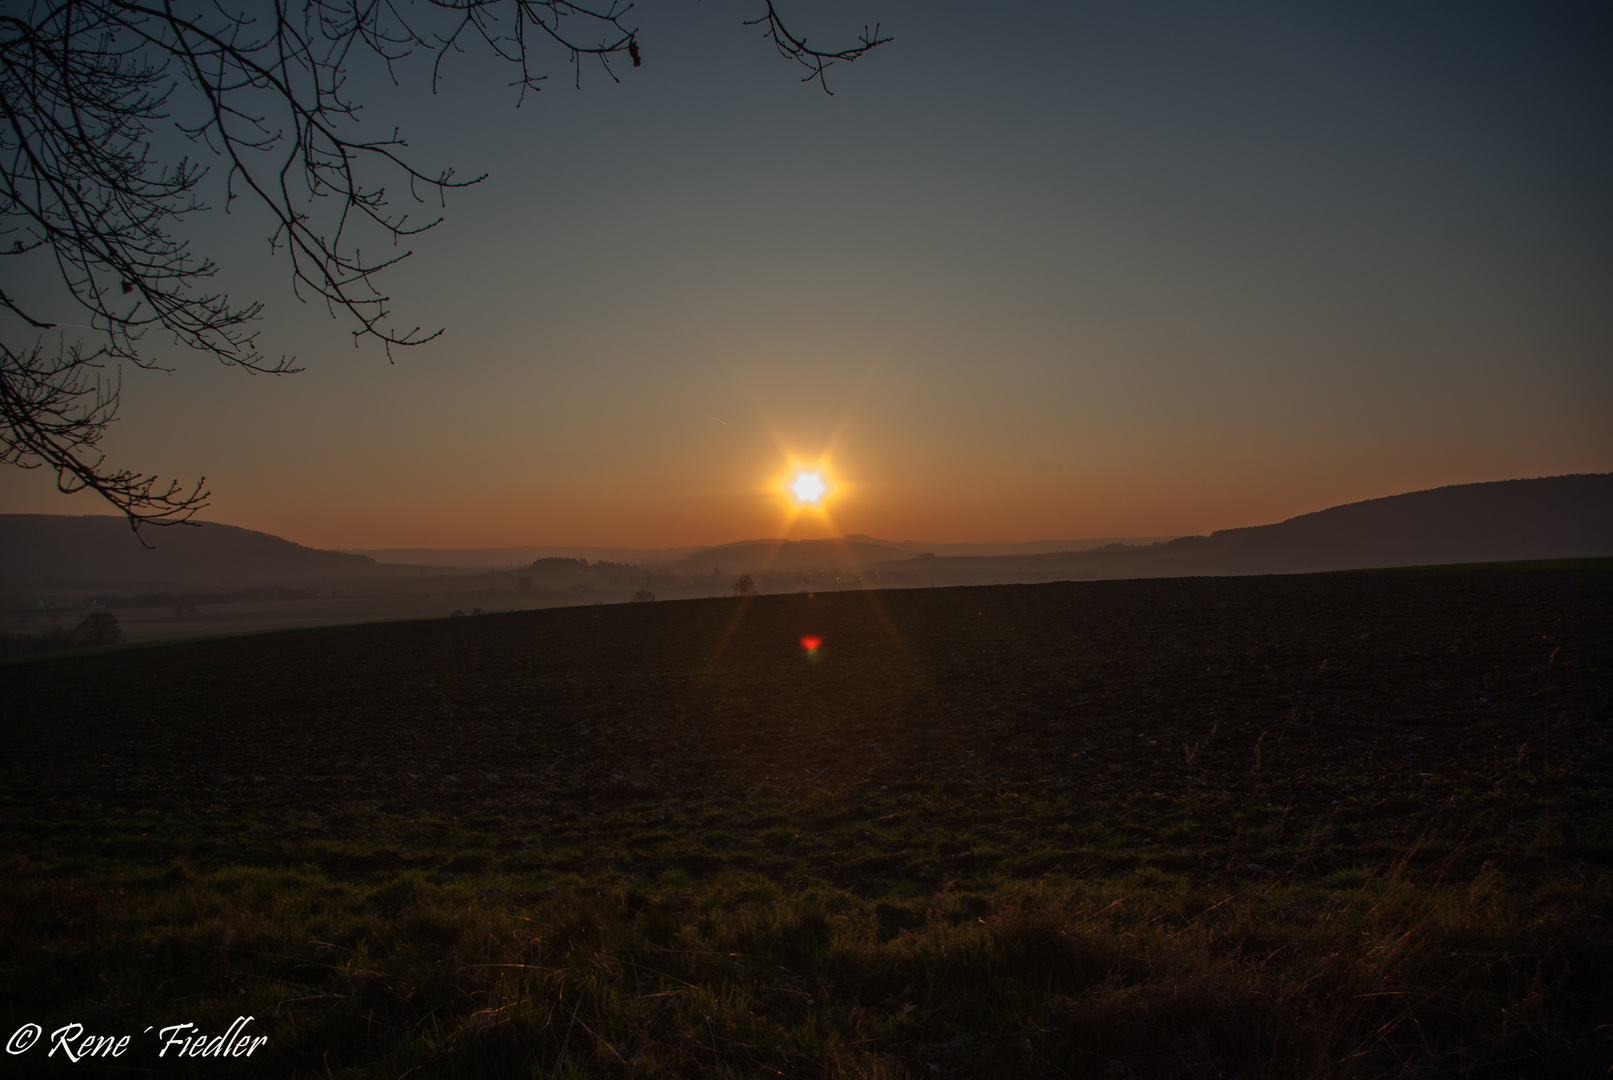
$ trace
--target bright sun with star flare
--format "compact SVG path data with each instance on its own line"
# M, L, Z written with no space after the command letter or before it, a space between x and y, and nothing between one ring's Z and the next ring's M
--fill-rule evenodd
M820 505L828 487L819 471L797 470L787 489L798 506L805 507L816 507Z
M844 485L835 477L825 457L814 459L788 458L785 468L774 476L767 487L782 502L787 522L792 522L803 516L828 521L829 507L845 493Z

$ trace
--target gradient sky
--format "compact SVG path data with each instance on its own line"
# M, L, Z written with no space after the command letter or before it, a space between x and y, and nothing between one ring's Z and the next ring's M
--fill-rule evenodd
M268 256L263 223L246 207L197 227L198 249L220 261L231 293L265 299L264 351L295 353L308 370L291 378L254 377L179 355L174 374L126 372L123 415L106 445L116 463L210 484L208 517L324 547L703 544L780 534L780 500L764 489L790 454L813 460L829 445L840 490L829 520L799 519L793 536L846 532L940 541L1192 533L1272 521L1344 502L1448 484L1613 469L1613 7L1353 4L1330 11L1263 5L785 1L816 43L846 40L877 19L896 41L830 76L833 98L805 85L742 20L755 7L740 0L648 0L636 9L645 65L619 68L620 85L585 68L580 92L557 59L551 87L517 109L504 72L461 57L436 97L418 76L400 91L372 79L370 125L402 125L416 162L491 177L449 199L446 219L384 283L410 322L447 329L439 341L394 355L351 344L348 325L291 298L285 260ZM103 513L91 496L58 497L49 476L0 469L0 511Z

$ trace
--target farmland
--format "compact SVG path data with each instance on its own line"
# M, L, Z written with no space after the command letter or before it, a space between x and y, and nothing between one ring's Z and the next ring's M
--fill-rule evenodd
M1613 1059L1613 560L1238 578L1167 579L766 596L558 609L99 650L0 665L0 806L6 873L0 888L0 1020L130 1033L183 1019L220 1033L242 1013L271 1041L250 1060L195 1066L198 1075L783 1076L1603 1076ZM146 1050L122 1071L169 1067Z

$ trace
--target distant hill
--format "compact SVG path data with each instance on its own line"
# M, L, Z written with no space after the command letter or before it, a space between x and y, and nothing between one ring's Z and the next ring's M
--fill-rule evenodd
M740 542L702 550L667 568L671 572L685 574L712 574L727 575L745 573L837 570L855 572L864 566L908 557L908 552L889 544L846 539L798 541L771 539Z
M932 545L932 551L914 552L921 544L860 537L811 541L755 540L700 550L653 572L661 578L687 577L693 590L716 575L817 575L826 589L851 585L910 587L1011 581L1283 573L1447 563L1524 560L1613 555L1613 474L1584 474L1447 487L1338 506L1272 524L1153 543L1115 543L1089 550L1035 552L1050 540L1022 545L1032 553L960 555L959 548L992 550L995 545ZM166 589L211 591L271 587L339 587L375 584L383 589L428 579L418 566L379 564L367 555L312 549L275 536L217 523L147 530L154 549L140 547L122 518L110 516L0 515L0 591L154 592ZM546 555L481 582L484 588L514 589L523 575L535 589L595 586L621 576L621 567L590 567L574 558ZM501 555L567 549L504 549ZM794 588L791 580L774 580L764 588Z
M1218 531L1210 536L1206 554L1231 566L1260 566L1259 572L1288 572L1343 568L1563 558L1613 554L1613 474L1581 474L1556 477L1451 486L1338 506L1265 526Z
M314 549L269 534L216 523L145 529L143 534L154 547L145 549L132 535L123 517L39 515L0 515L0 589L138 589L167 588L208 589L281 585L331 585L377 575L377 564L366 556Z
M843 540L892 547L911 554L927 554L954 556L1016 556L1092 550L1117 544L1132 545L1145 545L1173 539L1175 535L1143 537L1117 537L1009 542L950 542L938 543L908 540L890 541L859 534L848 534Z
M659 566L678 561L700 548L693 547L650 549L574 545L570 546L523 546L499 548L409 548L349 549L350 553L369 556L378 563L445 568L510 569L526 567L541 559L558 557L650 566Z
M380 564L490 570L523 568L544 557L575 558L661 568L683 562L698 563L695 553L772 541L746 541L728 545L667 548L632 548L579 545L561 546L522 546L495 548L409 548L343 549L351 553L369 556ZM898 554L932 553L942 555L1001 556L1089 550L1117 543L1145 544L1174 538L1170 536L1148 537L1113 537L1013 542L959 542L937 543L911 540L893 541L854 533L841 539L846 542L892 548Z
M871 567L874 584L928 585L988 581L1293 573L1381 567L1547 559L1613 555L1613 474L1576 475L1451 486L1333 507L1269 525L1233 529L1148 545L1126 545L1085 552L1006 557L947 557L905 560Z

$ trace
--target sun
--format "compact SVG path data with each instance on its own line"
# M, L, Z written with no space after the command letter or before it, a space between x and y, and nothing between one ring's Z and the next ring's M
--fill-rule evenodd
M803 517L822 520L828 524L831 504L838 502L847 492L846 485L838 478L826 457L822 456L815 459L788 457L782 471L775 474L768 485L768 490L781 502L785 515L786 527Z
M821 506L822 501L828 490L828 486L819 471L798 470L786 487L798 507L815 508Z

